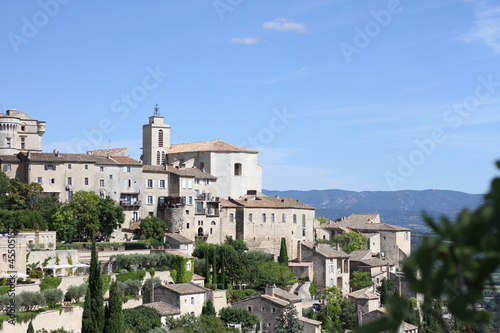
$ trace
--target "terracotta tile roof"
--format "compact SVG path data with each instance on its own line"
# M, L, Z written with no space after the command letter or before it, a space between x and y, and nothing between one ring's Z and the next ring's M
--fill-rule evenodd
M142 165L142 163L128 156L111 156L110 158L114 160L119 164L124 165Z
M381 221L377 218L379 214L353 214L346 218L343 218L321 225L321 228L329 230L333 229L352 230L356 231L363 232L373 233L377 231L389 231L393 232L400 231L410 231L410 229L393 225L375 222L371 221Z
M393 265L395 264L387 260L378 258L372 258L370 259L365 259L360 261L361 263L360 267L361 266L376 267L389 265Z
M124 156L128 156L128 149L126 148L114 148L110 149L102 149L91 151L88 153L92 155L107 156L112 156L117 155Z
M326 258L349 258L348 254L341 250L337 250L330 245L328 244L316 244L313 242L301 242L302 246L308 247L310 249L316 249L316 252ZM304 258L305 261L308 258Z
M205 280L206 278L197 274L193 274L193 278L191 279L196 280Z
M195 242L179 234L175 233L166 233L167 241L168 241L169 238L172 239L181 244L192 244Z
M380 295L374 291L372 286L370 286L365 288L349 293L348 296L357 299L377 299L381 296Z
M103 165L141 165L141 163L127 156L112 156L108 157L99 155L83 154L61 153L30 153L28 158L34 162L68 163L79 163L89 163Z
M370 259L372 258L372 254L370 250L355 250L350 253L349 256L350 261L359 261L363 260Z
M19 163L21 162L17 156L15 155L0 155L0 161L4 162L8 162Z
M180 309L172 306L164 302L156 302L152 303L147 303L142 305L142 307L146 307L155 309L160 315L173 315L180 314Z
M418 328L418 327L409 323L405 322L403 322L403 329L406 333L406 331L417 330Z
M268 300L279 305L284 306L288 305L291 302L286 301L276 297L272 297L268 295L264 294L260 295L261 298Z
M194 257L183 252L181 252L175 249L166 249L165 252L175 255L181 256L182 257L191 259L194 258Z
M220 206L226 208L234 208L239 207L241 206L231 201L221 198L220 199Z
M208 141L189 143L177 144L172 144L170 148L167 152L169 154L183 153L192 152L209 152L213 151L220 152L237 152L254 153L258 153L258 151L251 149L230 144L220 140L214 140Z
M173 291L176 293L181 294L191 294L204 293L208 291L210 289L207 289L196 284L189 282L185 283L175 284L171 284L164 286L164 287Z
M240 199L232 199L228 201L224 199L224 204L221 200L221 207L232 207L236 206L250 208L290 208L303 209L314 210L315 208L300 202L298 200L291 198L270 197L262 196L253 197L247 196ZM226 203L229 206L225 206Z
M302 301L302 298L296 295L279 288L273 288L274 297L276 297L284 300L290 302L294 303Z

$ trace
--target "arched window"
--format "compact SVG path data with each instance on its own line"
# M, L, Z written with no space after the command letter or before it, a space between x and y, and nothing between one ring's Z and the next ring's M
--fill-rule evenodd
M161 156L159 150L157 153L157 165L161 165Z
M229 215L229 222L232 222L230 223L234 222L234 215L235 214L231 213Z
M253 217L252 213L249 213L248 216L248 220L249 222L253 222Z
M293 223L297 223L297 215L295 214L293 214Z
M161 163L162 165L165 164L165 152L162 152L161 155Z
M305 214L302 214L302 227L306 227L306 218Z
M158 135L158 145L159 147L163 147L163 130L159 130Z
M242 167L241 163L235 163L234 166L234 175L237 176L241 176L242 174Z
M273 213L272 212L270 222L275 222L275 214Z
M285 223L286 221L286 215L284 212L282 215L282 222Z
M266 222L266 214L264 214L266 213L262 214L262 222Z

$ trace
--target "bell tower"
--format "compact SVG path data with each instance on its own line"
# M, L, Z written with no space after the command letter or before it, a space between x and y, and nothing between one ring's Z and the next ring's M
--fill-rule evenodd
M148 124L143 125L143 153L141 158L144 165L160 165L164 164L167 151L170 147L170 125L164 123L164 118L160 114L160 109L156 103L153 116L150 116Z

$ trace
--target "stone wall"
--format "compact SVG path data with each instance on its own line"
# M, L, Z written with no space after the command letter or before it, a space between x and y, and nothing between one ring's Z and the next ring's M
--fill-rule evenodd
M34 331L44 328L49 331L64 327L64 329L77 333L81 332L81 323L83 311L83 308L79 306L73 307L64 307L62 311L56 310L45 311L37 315L33 322ZM4 320L3 327L0 332L5 333L13 333L26 332L28 328L29 322L23 323L17 323L13 326Z

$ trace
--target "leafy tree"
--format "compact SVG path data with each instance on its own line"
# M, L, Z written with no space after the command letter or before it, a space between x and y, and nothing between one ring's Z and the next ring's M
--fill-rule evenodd
M249 269L249 273L254 276L253 282L256 288L262 290L268 285L275 285L278 287L283 287L288 284L291 279L293 279L294 275L288 267L280 264L276 262L258 262L255 268L246 267Z
M190 333L194 332L199 333L218 333L235 332L239 332L239 330L233 328L229 328L225 326L224 322L220 319L214 316L202 315L200 317L196 317L191 315L183 315L176 319L169 317L166 321L166 327L169 329L168 332L183 333ZM158 333L163 333L159 331L158 331ZM152 333L151 331L147 333Z
M14 179L10 179L8 187L8 194L9 205L11 210L17 210L28 209L33 210L35 206L37 200L43 192L43 188L41 184L35 183L26 184L21 182L19 179L15 178Z
M7 207L8 201L9 199L7 193L8 195L9 184L10 180L6 174L2 171L0 169L0 207Z
M248 310L240 309L232 307L225 307L220 310L219 313L220 318L227 324L231 323L236 324L241 324L244 330L249 330L253 328L259 321L258 317L254 314Z
M73 240L77 238L78 234L78 222L69 206L63 206L52 215L51 219L52 229L56 231L57 241L63 241L68 242Z
M156 310L149 308L144 307L139 309L127 309L123 310L123 314L125 325L125 330L135 333L140 333L147 332L152 329L162 326L160 314Z
M227 236L225 241L224 243L231 246L232 247L236 250L237 254L241 256L244 252L249 250L247 245L245 241L243 240L234 240L231 236Z
M100 333L103 329L104 319L103 296L102 291L103 287L101 278L101 274L96 247L95 240L93 240L92 244L90 268L88 282L88 286L85 298L84 307L82 318L82 333Z
M278 259L278 261L280 264L288 266L288 257L286 240L283 236L281 239L280 253Z
M365 288L371 286L372 284L371 276L369 272L363 272L355 271L353 272L352 273L352 279L350 280L350 284L353 290L353 291Z
M211 281L213 285L217 286L217 272L218 274L217 267L217 248L215 247L213 248L212 261L212 279Z
M389 279L390 280L388 280L384 278L381 283L381 286L379 287L379 291L381 298L381 304L387 304L388 301L395 295L396 291L396 286L394 281Z
M51 288L53 289L47 289L42 292L43 295L45 299L46 305L50 308L55 308L57 304L61 303L63 299L63 291L60 289L55 289Z
M97 235L100 228L99 213L99 205L100 197L95 192L79 191L74 194L72 200L68 203L69 207L73 213L73 215L77 222L77 229L80 237L87 237L89 238L94 235Z
M29 323L28 330L27 328L27 333L35 333L32 321L32 319Z
M205 315L216 316L216 311L214 306L212 300L208 300L204 305L202 309L202 314Z
M17 305L22 308L27 308L25 309L30 310L32 309L36 306L44 306L45 304L45 299L41 292L22 291L21 293L17 294L15 299L17 307Z
M118 289L118 283L116 280L111 284L108 304L105 309L105 321L103 333L124 333L124 320L122 310L122 301L121 296Z
M122 207L116 205L114 200L109 196L105 198L99 200L99 214L100 224L99 231L101 235L105 240L109 240L112 232L123 224L125 217Z
M310 284L309 291L310 294L312 299L314 299L316 298L317 290L316 283L316 279L315 281L314 277Z
M84 283L79 286L72 285L68 287L64 297L65 301L72 302L73 300L77 302L85 295L87 287L86 283Z
M146 217L141 221L140 226L141 234L148 238L152 238L157 240L163 242L165 238L166 225L164 221L157 217Z
M345 232L336 235L332 240L331 243L335 244L339 244L343 251L347 253L351 253L352 251L359 250L363 250L368 249L368 238L364 234L356 232Z
M315 218L320 222L320 224L328 223L331 220L329 219L328 218L323 216L320 216Z
M292 303L288 303L283 310L280 316L277 317L276 321L276 325L274 329L274 333L301 333L303 328L303 324L299 321L298 317L298 313L295 307Z
M424 295L422 308L425 325L433 325L432 321L436 320L439 326L448 332L448 326L440 312L443 304L456 321L468 323L469 328L473 325L478 325L480 330L485 330L485 326L491 322L491 314L478 310L476 304L481 301L485 286L492 281L492 274L500 267L500 177L492 181L490 192L485 197L485 202L474 211L463 210L454 222L444 217L436 221L431 217L424 214L424 219L435 235L425 237L420 245L404 262L403 271L413 290ZM397 329L408 314L408 301L399 296L394 296L387 304L388 316L378 321L372 322L360 328L358 332L371 332ZM500 160L496 164L500 169Z

